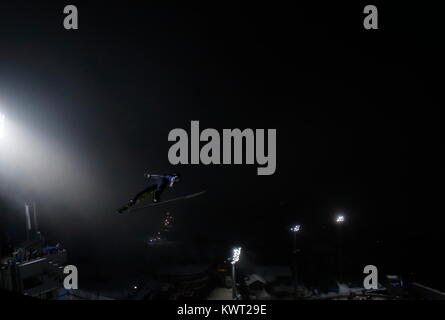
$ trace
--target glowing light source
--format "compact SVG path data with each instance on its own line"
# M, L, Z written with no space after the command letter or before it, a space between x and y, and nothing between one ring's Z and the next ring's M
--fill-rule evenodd
M336 223L343 223L345 219L346 218L342 215L338 215L336 219Z
M299 225L295 225L295 226L291 228L292 233L293 232L296 232L300 231L301 226Z
M0 113L0 139L4 137L5 135L6 120L6 116L4 114Z
M231 260L231 264L235 264L240 260L241 248L240 246L239 248L237 248L233 249L233 255Z

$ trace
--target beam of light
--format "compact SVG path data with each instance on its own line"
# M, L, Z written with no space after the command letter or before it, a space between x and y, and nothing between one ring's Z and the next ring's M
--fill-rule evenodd
M233 254L231 264L235 264L240 260L241 248L240 246L239 248L237 248L233 249Z
M6 134L6 116L4 114L0 113L0 139L4 139Z
M98 186L94 174L84 161L83 156L70 148L69 141L65 141L58 137L50 136L34 129L32 123L24 123L0 113L0 197L18 204L25 200L21 196L37 198L60 203L69 208L75 208L77 212L87 212L86 208L91 208L91 198L94 193L97 197Z

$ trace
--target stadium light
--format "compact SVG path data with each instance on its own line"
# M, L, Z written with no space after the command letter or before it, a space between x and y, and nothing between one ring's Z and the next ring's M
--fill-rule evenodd
M239 263L241 251L241 247L239 247L233 249L233 253L231 258L232 270L232 283L233 281L232 288L232 297L234 300L237 299L236 280L235 266L238 261Z
M239 248L237 248L233 249L233 254L231 264L235 264L236 263L240 260L241 248L240 246Z
M344 215L338 215L336 219L336 223L342 223L346 220L345 219Z
M344 260L343 255L343 247L342 249L343 243L343 224L345 221L345 216L342 214L338 214L336 218L336 223L338 226L337 228L338 230L338 273L339 281L343 281L343 266L344 262L342 261Z
M298 274L297 276L298 270L298 260L297 256L300 250L299 251L297 241L298 236L297 235L301 229L301 225L297 224L299 225L295 225L289 229L292 231L293 237L293 249L292 253L293 259L293 263L292 268L294 280L294 293L296 297L298 294Z

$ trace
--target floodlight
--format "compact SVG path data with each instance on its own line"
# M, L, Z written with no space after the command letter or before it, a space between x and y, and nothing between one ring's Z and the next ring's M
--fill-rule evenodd
M237 263L240 259L241 249L241 247L233 249L233 254L231 263L233 264Z
M340 223L344 222L345 218L343 215L338 215L336 219L337 224L338 223Z

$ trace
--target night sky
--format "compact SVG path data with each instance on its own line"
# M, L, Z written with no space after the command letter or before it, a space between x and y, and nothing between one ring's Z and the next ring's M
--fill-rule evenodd
M268 3L171 6L114 3L107 1L70 1L79 8L79 30L68 31L63 28L63 3L19 2L0 5L0 112L46 143L61 157L49 155L39 174L50 179L23 173L21 166L0 179L2 232L9 232L15 239L23 228L22 201L37 200L42 231L50 242L61 242L70 252L71 263L79 265L93 280L98 273L114 277L137 274L141 259L148 264L220 263L229 255L231 246L240 245L245 249L244 264L287 264L291 242L289 227L295 223L302 223L301 246L306 255L306 268L323 272L335 231L334 216L341 211L348 217L344 229L351 273L361 274L365 264L376 264L389 272L412 274L436 287L445 287L438 255L443 251L442 188L438 186L443 177L440 133L441 113L435 92L443 82L441 73L443 32L438 13L417 7L396 8L380 7L379 30L363 30L363 5L296 6L280 3ZM170 165L167 156L170 145L167 134L176 127L190 131L190 121L199 119L201 128L277 129L277 170L273 176L257 176L256 165ZM207 189L206 196L126 216L118 216L113 211L145 186L143 172L164 173L180 171L184 181L164 195L166 199ZM177 248L161 253L149 252L142 242L159 228L161 216L168 210L177 218ZM65 163L52 172L52 160Z

